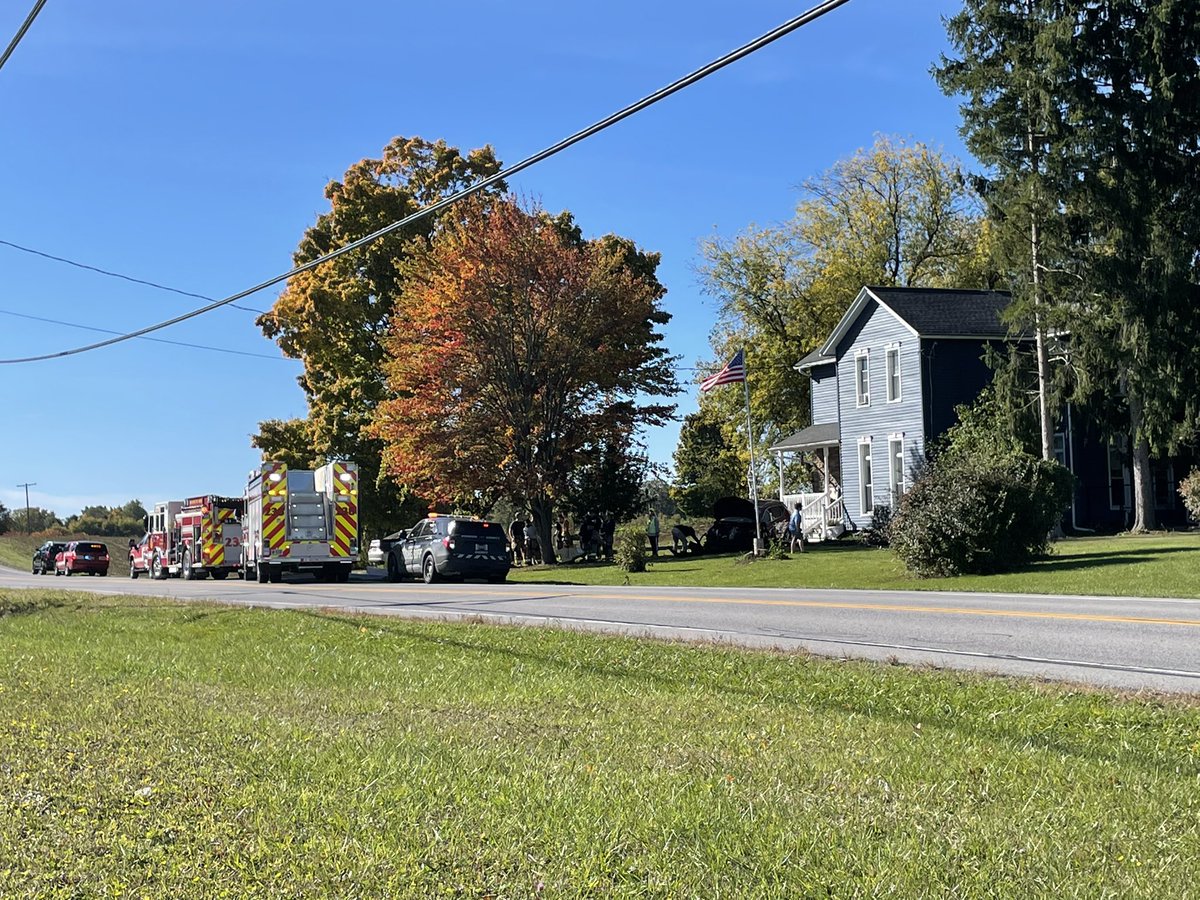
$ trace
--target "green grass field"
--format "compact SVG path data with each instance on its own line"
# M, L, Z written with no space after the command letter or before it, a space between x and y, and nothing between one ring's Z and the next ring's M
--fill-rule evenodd
M931 590L1183 597L1200 597L1200 533L1175 533L1136 536L1069 538L1054 545L1053 556L1016 572L995 575L921 579L909 575L893 553L845 541L813 545L804 553L782 560L747 560L734 556L672 558L668 553L651 562L647 572L628 574L612 565L592 564L520 567L513 570L509 579L522 582L734 587L785 587Z
M0 536L0 565L8 566L30 573L33 551L44 543L47 538L11 532ZM129 537L73 535L63 537L53 537L55 541L86 540L100 541L108 546L110 553L110 573L108 577L127 577L129 571L127 550ZM78 576L86 578L94 576Z
M40 591L0 593L0 692L0 897L726 897L1188 897L1200 883L1200 709L1193 703L779 654L479 624L446 624L100 598Z

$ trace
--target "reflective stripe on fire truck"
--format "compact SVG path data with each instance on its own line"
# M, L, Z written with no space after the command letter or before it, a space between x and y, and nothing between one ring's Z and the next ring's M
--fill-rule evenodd
M356 541L358 521L357 498L357 471L352 471L343 463L335 462L332 467L333 481L334 529L330 545L331 555L339 557L351 557L351 547Z
M287 465L282 463L263 463L262 475L264 489L262 500L262 538L265 545L271 549L273 555L284 548L285 542L287 479Z
M228 507L215 507L212 511L212 515L205 517L205 526L209 531L204 539L203 552L206 565L222 568L225 564L224 524L236 520L236 510Z

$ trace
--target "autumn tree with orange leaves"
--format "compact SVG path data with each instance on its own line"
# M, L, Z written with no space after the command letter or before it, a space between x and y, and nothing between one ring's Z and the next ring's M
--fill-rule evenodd
M484 509L503 496L532 512L545 562L556 560L550 534L556 505L568 492L573 468L584 463L584 451L601 440L629 447L640 426L662 424L675 407L661 400L677 392L673 364L658 329L670 319L659 303L666 291L654 275L660 257L640 251L631 241L614 235L585 241L569 214L551 216L511 200L466 200L444 222L428 249L405 261L405 285L385 348L389 398L379 407L374 428L385 444L384 467L394 479L443 504Z

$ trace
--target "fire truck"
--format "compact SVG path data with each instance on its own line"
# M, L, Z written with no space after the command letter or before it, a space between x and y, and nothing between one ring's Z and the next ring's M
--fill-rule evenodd
M285 463L264 462L261 469L250 474L245 497L243 563L243 578L278 584L285 572L312 572L319 580L346 582L358 555L358 469L353 462L330 462L315 470L290 469Z
M129 553L130 577L136 579L143 571L156 579L178 576L186 580L211 576L215 579L224 579L231 573L240 573L242 569L242 516L245 504L243 498L232 498L215 495L203 495L180 501L160 501L147 517L147 532L140 542L131 542Z

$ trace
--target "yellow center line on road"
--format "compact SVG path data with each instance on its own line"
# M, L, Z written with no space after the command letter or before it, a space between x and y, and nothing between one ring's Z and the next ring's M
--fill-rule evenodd
M961 607L909 605L840 601L818 601L770 599L765 598L713 597L580 593L557 594L553 599L582 599L679 603L694 603L872 611L964 615L1131 624L1149 624L1194 627L1200 627L1200 619L1194 620L1139 616L1131 616ZM492 598L504 598L500 588L496 593L489 591L485 596ZM541 599L514 596L507 598L515 601ZM470 601L470 597L455 595L456 599ZM384 588L388 591L404 591L404 588Z

